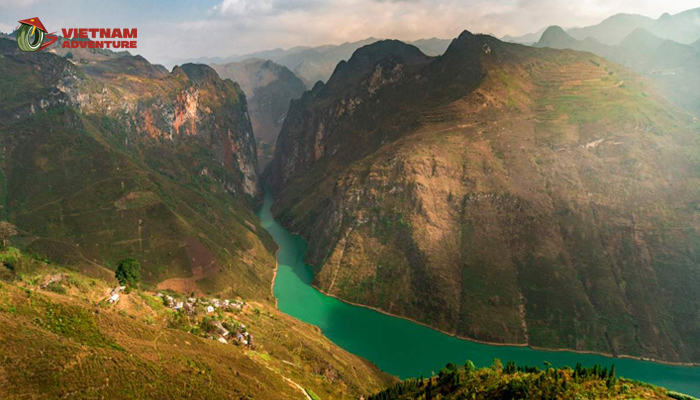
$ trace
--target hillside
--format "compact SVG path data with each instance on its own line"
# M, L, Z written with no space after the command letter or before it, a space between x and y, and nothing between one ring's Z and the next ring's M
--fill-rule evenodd
M694 400L692 397L643 383L616 377L614 366L608 367L595 366L591 368L584 368L579 365L574 368L556 369L549 367L544 370L534 367L521 367L509 361L505 367L497 359L491 367L476 370L471 362L467 361L462 367L449 363L436 377L406 380L376 394L369 396L368 400L445 399L543 399L547 398L566 399L665 399Z
M137 289L128 294L122 292L114 304L107 302L114 284L87 277L9 248L0 252L0 390L4 398L52 398L70 396L102 398L237 398L297 399L315 396L325 399L355 399L362 395L385 387L395 381L367 361L352 355L333 345L314 327L300 322L263 303L243 303L243 308L211 313L201 310L189 312L175 311L153 292ZM250 343L239 343L232 339L227 344L207 338L216 327L217 320L223 320L225 325L244 332Z
M256 148L243 91L231 80L221 80L210 67L188 64L168 72L138 56L125 56L77 63L49 53L21 54L14 42L0 38L0 142L2 146L0 217L19 226L21 247L75 267L94 276L109 276L118 259L135 256L145 265L144 278L148 284L179 290L205 293L225 290L252 299L271 301L270 287L274 265L274 244L252 213L262 194L257 174Z
M244 61L224 64L211 64L212 68L224 79L230 79L238 83L246 95L247 103L258 152L257 156L260 169L262 170L272 158L277 138L291 100L299 98L306 89L306 85L288 69L269 60L255 59L249 59Z
M642 77L590 53L526 47L464 32L439 59L425 56L416 47L388 40L359 49L347 63L340 63L326 85L317 85L292 104L279 138L275 156L263 176L278 198L273 210L280 222L309 240L308 262L314 266L316 286L334 296L419 321L458 336L486 341L644 357L677 362L699 362L700 272L694 263L700 253L698 191L700 180L699 128L694 119L658 97Z

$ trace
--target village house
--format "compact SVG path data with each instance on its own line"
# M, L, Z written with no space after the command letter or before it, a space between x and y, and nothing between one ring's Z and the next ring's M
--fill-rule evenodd
M216 321L212 324L215 326L216 330L217 333L224 337L228 336L231 333L226 329L224 328L222 322L220 321Z

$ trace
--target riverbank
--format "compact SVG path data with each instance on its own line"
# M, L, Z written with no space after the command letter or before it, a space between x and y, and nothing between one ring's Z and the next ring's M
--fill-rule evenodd
M526 343L513 343L493 342L485 341L469 337L458 335L453 332L449 332L411 318L391 313L373 306L352 302L330 293L323 290L312 282L308 285L318 292L328 297L333 298L341 302L349 305L374 311L387 316L404 320L428 328L432 330L464 341L491 346L526 348L538 351L557 353L567 353L595 355L613 359L625 359L646 362L651 362L663 365L682 367L700 367L700 363L688 363L660 360L648 357L637 356L621 354L617 355L605 352L586 350L580 350L565 348L549 348L533 345ZM275 254L276 269L272 284L273 292L273 297L275 297L275 304L278 304L278 299L274 295L274 291L275 279L279 265L278 255L282 249L278 242L278 248ZM287 232L295 236L304 238L300 233L287 230Z
M274 293L274 288L279 266L278 256L281 249L281 246L278 245L274 255L275 261L275 266L273 271L273 275L270 289L272 297L273 297L274 301L274 307L279 310L278 304L278 300Z
M513 343L493 342L485 341L469 337L458 335L453 332L449 332L411 318L391 313L373 306L352 302L330 293L323 290L312 282L308 285L318 292L328 297L333 298L341 302L349 305L374 311L387 316L404 320L428 328L432 330L464 341L491 346L506 347L527 348L537 351L582 354L596 355L612 359L625 359L646 362L651 362L663 365L682 367L700 367L700 363L688 363L660 360L648 357L637 356L622 354L615 355L611 353L587 350L580 350L565 348L549 348L533 345L526 343ZM278 248L275 254L275 261L276 265L272 285L272 291L276 307L278 304L278 300L274 293L274 288L277 271L279 267L279 255L281 248L278 242ZM298 232L294 232L287 230L287 232L295 236L302 237ZM272 218L275 223L279 223Z
M610 353L562 348L549 348L536 346L525 343L513 343L491 342L476 339L458 335L452 332L448 332L411 318L390 313L384 310L375 307L349 301L335 295L327 293L314 284L311 284L313 288L326 296L334 298L344 303L354 306L372 310L388 316L405 320L428 328L446 335L454 337L458 339L491 346L514 347L520 347L529 348L533 350L551 352L566 352L580 354L589 354L602 356L614 359L627 359L639 361L650 362L672 366L693 367L700 367L699 363L685 363L675 362L622 354L616 356Z

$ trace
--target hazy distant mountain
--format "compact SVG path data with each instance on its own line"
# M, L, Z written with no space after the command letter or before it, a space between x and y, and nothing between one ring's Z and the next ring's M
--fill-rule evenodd
M348 59L354 51L363 46L376 42L379 39L373 38L368 38L363 40L355 42L347 42L340 45L327 45L311 48L307 48L299 50L298 48L292 49L275 58L269 58L293 71L295 75L299 77L309 88L318 81L326 81L339 61Z
M661 37L673 40L680 43L686 44L690 44L696 41L700 38L700 8L696 8L673 15L665 14L661 16L651 28L651 32Z
M570 48L578 50L582 50L583 44L582 42L574 38L570 35L562 28L558 26L549 26L543 33L539 41L535 43L535 47L546 47L562 49Z
M664 39L660 38L646 29L640 28L631 33L621 41L619 45L629 51L641 54L650 52L654 50L664 42Z
M211 65L222 78L228 78L234 80L240 85L247 97L248 107L254 134L257 142L258 161L261 171L274 154L274 146L279 132L289 107L290 100L299 98L306 89L306 85L287 68L268 60L258 59L250 59L240 62L234 62L222 65L216 64Z
M425 54L429 56L437 56L441 55L446 51L450 44L452 40L448 39L431 38L429 39L421 39L411 42L406 42L417 47Z
M627 14L616 14L595 25L585 27L568 29L566 32L572 37L576 39L583 40L589 37L597 39L600 43L611 45L617 44L633 31L639 28L648 28L656 22L651 18L639 15Z
M348 42L338 45L325 45L314 47L299 46L284 50L279 48L275 49L223 58L198 58L187 61L210 64L222 64L243 61L249 59L266 59L288 68L310 88L318 81L325 82L333 72L336 66L340 61L349 59L353 52L361 47L382 40L372 37L354 42ZM431 38L429 39L420 39L414 42L406 42L414 45L427 55L433 56L442 55L452 41L447 39Z
M683 44L687 44L700 42L700 7L672 15L665 13L657 20L645 16L633 14L616 14L595 25L566 29L566 33L575 39L582 40L593 38L602 44L611 45L618 44L636 30L645 29L662 39L669 39ZM526 44L533 44L540 41L545 28L535 32L515 37L507 35L502 38L502 41Z
M531 44L535 43L540 40L541 36L546 28L542 28L536 32L530 33L524 35L518 36L514 36L506 35L500 39L506 42L526 44L530 45Z
M340 45L327 45L311 48L295 48L283 53L271 52L266 57L292 70L310 88L318 81L327 81L338 63L343 60L348 60L353 53L359 48L381 40L371 37L360 41L344 43ZM422 39L411 43L429 55L440 55L445 51L451 40L432 38L430 39ZM256 54L259 58L262 54Z
M612 46L601 43L596 39L589 37L584 40L575 39L558 26L551 26L543 33L542 37L535 47L546 47L560 49L569 49L589 52L630 67L648 76L658 87L664 95L693 113L700 114L700 92L696 89L700 87L700 48L695 45L686 45L667 39L660 38L649 31L641 28L636 29L621 41L619 45Z
M638 29L646 29L658 37L665 39L669 39L682 44L690 44L696 42L700 37L700 8L696 8L673 15L666 13L655 20L641 15L625 14L618 14L608 18L599 24L587 27L568 29L567 33L576 39L583 40L589 37L595 38L602 43L612 45L618 44L631 33Z

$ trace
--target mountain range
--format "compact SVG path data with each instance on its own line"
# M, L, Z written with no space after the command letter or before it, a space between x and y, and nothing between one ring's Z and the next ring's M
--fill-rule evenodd
M579 40L584 40L588 38L592 38L606 45L616 45L636 29L645 29L663 39L668 39L683 44L690 44L700 39L700 7L672 15L665 13L657 19L635 14L616 14L604 20L598 24L584 27L567 29L566 32L572 37ZM517 37L507 36L503 37L504 41L527 44L532 44L538 42L545 28L536 32Z

